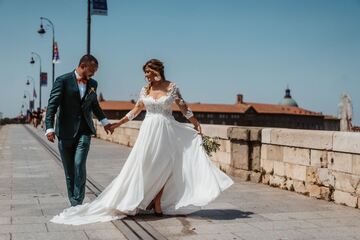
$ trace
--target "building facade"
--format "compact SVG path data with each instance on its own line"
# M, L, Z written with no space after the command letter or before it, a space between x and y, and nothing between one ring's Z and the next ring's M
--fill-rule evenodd
M241 94L237 95L236 104L215 104L193 103L187 103L200 123L207 124L234 125L239 126L275 127L282 128L304 129L340 131L340 121L338 118L307 110L299 107L295 100L291 99L290 90L286 88L286 93L283 100L278 104L268 104L244 102ZM119 119L125 116L135 105L135 101L101 101L100 105L109 119ZM175 119L180 122L188 122L175 104L173 106L173 114ZM137 120L143 120L145 116L145 109L134 119Z

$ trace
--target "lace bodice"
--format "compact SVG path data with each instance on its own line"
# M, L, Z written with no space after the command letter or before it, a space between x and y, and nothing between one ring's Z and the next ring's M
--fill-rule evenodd
M147 114L161 114L165 116L172 116L172 106L174 102L177 104L183 114L187 119L192 118L193 114L191 110L186 103L182 97L178 88L175 83L170 83L170 88L166 95L164 95L157 99L155 99L151 96L147 95L145 87L142 88L140 92L139 97L136 104L134 109L129 112L126 116L131 120L137 116L141 111L136 111L136 106L141 106L142 104L146 107Z

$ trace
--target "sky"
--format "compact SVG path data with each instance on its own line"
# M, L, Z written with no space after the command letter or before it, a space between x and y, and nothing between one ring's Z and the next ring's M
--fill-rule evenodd
M355 123L360 126L360 0L354 0L196 0L108 0L108 16L92 16L92 25L91 52L99 61L99 69L94 78L99 82L98 91L102 92L106 100L128 100L136 97L145 82L141 66L149 59L158 58L164 62L166 78L177 83L185 99L189 102L218 103L235 103L237 94L243 94L245 102L271 103L276 104L283 98L286 86L290 87L292 96L302 108L331 115L337 115L341 94L346 92L352 97ZM42 57L42 70L48 72L50 84L42 89L42 105L46 107L51 87L51 41L52 37L50 29L43 37L38 34L41 16L49 18L55 24L55 36L59 49L61 63L56 64L56 77L74 70L81 56L86 53L86 0L0 0L0 101L0 110L5 116L12 117L20 113L22 104L28 102L22 96L33 87L26 86L27 75L33 77L38 91L39 63L32 65L29 62L32 50Z

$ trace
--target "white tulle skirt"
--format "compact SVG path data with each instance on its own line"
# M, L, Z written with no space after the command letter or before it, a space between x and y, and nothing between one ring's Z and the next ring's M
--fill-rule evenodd
M187 214L198 210L216 198L220 193L233 184L233 180L212 163L201 145L203 139L195 130L188 126L178 122L172 117L166 117L160 114L147 114L141 126L138 137L130 154L120 173L104 190L94 201L66 209L58 215L53 217L50 222L76 225L100 222L104 222L123 218L127 215L133 215L146 208L159 192L164 186L161 202L161 206L163 213L168 215Z

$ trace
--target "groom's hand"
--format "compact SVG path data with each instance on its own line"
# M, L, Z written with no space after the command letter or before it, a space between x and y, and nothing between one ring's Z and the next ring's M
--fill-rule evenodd
M53 142L55 141L55 133L53 132L51 132L46 135L48 140L48 141Z
M104 129L108 135L109 133L112 134L113 134L114 130L111 126L112 126L112 124L108 124L104 126Z

